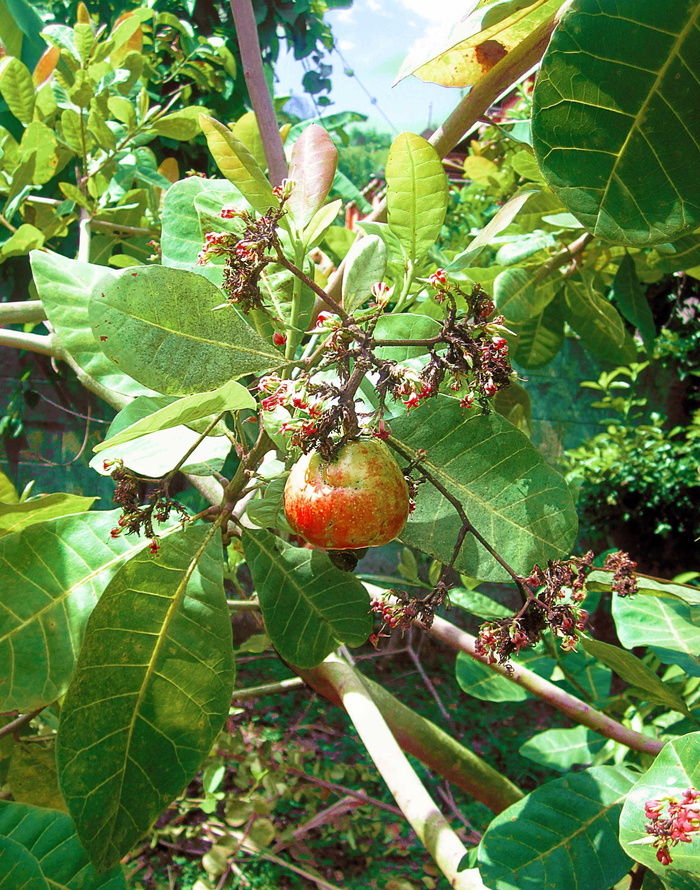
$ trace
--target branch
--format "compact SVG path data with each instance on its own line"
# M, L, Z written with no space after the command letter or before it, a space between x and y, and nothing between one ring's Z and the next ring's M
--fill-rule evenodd
M477 869L457 870L467 851L463 844L430 797L389 729L382 715L359 676L351 667L336 657L331 656L315 671L336 690L360 737L404 815L453 888L457 890L485 890Z
M274 109L264 73L255 17L251 0L230 0L243 67L243 72L263 144L270 180L273 186L279 186L287 175L288 169Z
M0 330L0 346L7 346L49 356L55 358L60 356L60 348L57 344L55 338L51 335L40 335L4 328Z
M257 686L234 690L232 697L233 702L244 701L279 692L286 692L304 685L304 680L300 677L292 677L281 681L273 683L264 684Z
M44 321L47 317L42 304L41 300L26 300L24 301L10 302L0 303L0 325L21 324Z
M587 704L514 661L508 667L495 663L490 665L486 658L477 654L475 648L476 638L442 618L435 617L433 625L426 631L458 651L464 652L491 670L515 683L580 724L588 727L603 736L614 740L634 750L656 756L666 743L630 729Z

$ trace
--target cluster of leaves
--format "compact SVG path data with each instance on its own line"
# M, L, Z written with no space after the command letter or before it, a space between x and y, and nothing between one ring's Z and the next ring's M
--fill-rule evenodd
M579 488L578 503L580 517L585 526L587 536L606 547L607 535L619 536L624 530L627 539L634 542L646 565L653 565L654 558L662 561L664 551L673 548L676 560L687 558L700 534L697 504L700 493L700 412L696 412L689 425L671 427L662 415L651 411L647 420L642 412L647 400L634 397L631 390L649 363L644 362L602 373L597 382L587 381L583 385L601 393L601 398L592 406L609 414L602 423L606 429L581 445L566 452L567 476L571 484Z

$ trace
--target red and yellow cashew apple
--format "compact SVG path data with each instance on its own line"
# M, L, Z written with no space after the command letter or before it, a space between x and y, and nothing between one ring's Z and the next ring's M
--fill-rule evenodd
M284 505L286 516L294 532L316 547L328 550L351 550L383 545L393 540L402 530L409 514L409 493L405 478L385 444L378 439L351 441L342 447L333 461L325 461L317 451L302 456L293 467L284 489Z

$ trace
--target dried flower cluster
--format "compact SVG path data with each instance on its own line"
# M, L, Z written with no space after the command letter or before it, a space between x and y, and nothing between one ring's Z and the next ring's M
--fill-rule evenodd
M395 598L394 602L376 597L371 601L370 610L379 616L380 624L379 629L369 637L369 641L375 648L379 645L380 639L389 637L392 629L399 628L402 634L411 627L414 621L418 621L424 628L431 628L436 608L446 599L446 590L443 590L442 597L436 597L432 595L424 599L412 597L402 589L392 588L386 592Z
M700 791L690 787L684 791L681 800L670 796L647 801L645 805L645 817L648 821L645 832L654 837L653 844L656 848L656 857L662 865L667 866L673 861L669 849L681 842L690 843L692 839L691 835L700 830Z
M548 627L560 641L560 646L565 651L575 651L578 634L585 629L588 613L581 607L586 595L586 580L592 568L593 552L588 552L585 556L548 562L546 570L536 566L528 577L520 580L527 594L525 604L515 616L485 623L481 626L476 645L476 652L490 663L506 664L512 655L539 642L544 630Z
M151 541L149 548L150 554L157 555L160 548L157 535L152 522L162 523L167 521L174 510L183 523L189 519L189 515L185 507L167 495L167 486L156 487L146 495L148 503L142 507L139 497L139 483L146 481L137 476L122 464L122 460L104 460L104 470L111 470L111 476L117 485L112 500L123 509L116 528L111 530L111 537L115 538L124 533L128 535L144 533Z
M627 597L632 596L638 592L638 584L635 572L637 567L637 563L631 559L627 553L618 550L618 552L607 555L604 565L604 569L613 572L613 578L611 582L612 589L619 597Z

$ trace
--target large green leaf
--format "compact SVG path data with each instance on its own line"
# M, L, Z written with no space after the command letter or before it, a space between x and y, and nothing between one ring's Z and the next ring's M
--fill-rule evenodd
M624 317L639 330L646 348L651 353L656 333L655 322L643 287L636 274L634 260L626 252L621 261L612 284L610 295L614 300Z
M419 449L427 449L427 457L423 464L461 503L469 520L503 559L518 572L527 576L535 563L545 566L547 560L568 555L576 536L577 524L575 509L568 487L562 477L548 465L526 437L496 412L485 415L476 410L462 409L455 399L438 396L406 416L392 421L393 435L413 458ZM419 488L416 508L400 537L401 541L445 562L449 561L462 523L453 506L427 482ZM467 536L455 565L459 571L484 580L504 580L509 576L471 535Z
M413 73L422 80L452 87L466 87L474 84L510 51L547 19L552 17L562 4L561 0L502 0L501 2L483 3L476 2L466 3L466 9L459 8L460 19L441 40L438 48L433 44L420 41L402 65L397 81Z
M700 626L692 621L691 608L687 604L669 599L636 596L632 599L615 596L612 601L612 610L620 640L625 647L649 646L663 664L678 664L691 676L700 676Z
M697 52L700 7L695 0L668 0L663 4L621 0L610 6L597 0L575 0L554 33L544 57L534 93L533 144L543 175L567 207L589 230L604 240L642 247L673 240L700 224L700 119L697 114L697 84L700 77L700 57Z
M556 286L553 282L548 286L539 286L533 272L520 268L511 268L503 271L495 278L493 294L498 311L505 316L507 322L525 322L541 314L556 295Z
M611 745L610 741L584 726L577 726L570 728L560 728L547 730L533 736L520 747L519 754L541 765L564 773L573 766L590 765L606 745Z
M484 881L491 890L532 890L546 887L582 890L606 890L616 884L630 868L631 861L621 848L617 838L617 827L622 803L638 775L623 767L601 766L555 780L540 787L500 814L491 822L479 846L479 867Z
M11 57L5 56L0 64L0 92L10 111L21 123L28 125L32 120L35 103L35 90L30 73L25 64L20 59Z
M64 493L53 493L24 502L20 504L6 504L0 503L0 535L4 535L18 531L27 526L62 516L88 511L96 499L95 497L83 497L76 495Z
M17 842L8 838L0 837L0 890L50 890L36 859L27 849Z
M0 800L0 834L21 845L37 862L41 872L51 890L126 890L126 882L120 866L105 873L97 875L86 854L77 839L72 821L66 814L54 810ZM12 890L19 890L20 884L13 885Z
M691 606L700 606L700 588L686 584L663 581L643 575L638 575L638 593L644 595L664 599L679 600ZM611 593L611 586L612 572L600 570L594 570L588 577L588 589L593 592L602 592Z
M615 307L584 282L569 279L564 289L566 308L566 319L580 337L584 345L594 356L603 361L625 364L635 360L637 353L634 345L629 349L624 323Z
M378 235L368 235L354 242L347 254L342 283L342 304L346 311L351 314L362 306L370 298L372 285L383 280L386 272L387 264L387 250L384 242Z
M325 129L317 124L312 124L303 130L292 149L289 179L295 183L286 205L290 211L299 231L302 232L318 210L323 206L332 185L336 170L338 153L336 147Z
M206 180L196 176L176 182L167 192L163 203L162 262L164 266L196 272L219 286L222 280L223 265L209 263L197 266L197 257L203 246L204 235L195 203L198 196L205 196L221 210L225 206L239 202L241 198L240 192L226 180ZM223 219L218 230L226 231ZM212 230L217 231L212 219Z
M272 187L254 157L242 142L226 126L206 115L202 115L200 120L210 151L220 170L229 181L235 184L254 209L263 214L278 203L272 192Z
M108 268L74 260L46 251L33 251L30 255L31 266L38 293L52 327L60 342L80 367L101 384L124 395L134 396L152 392L121 371L103 354L91 329L88 317L88 310L91 291L97 283L111 281L118 274Z
M525 369L534 369L547 364L553 360L560 350L564 340L564 320L563 301L558 294L554 299L541 313L521 324L510 323L510 327L518 336L514 359Z
M138 439L107 447L91 459L90 466L101 475L110 475L113 469L108 463L113 460L120 460L137 475L153 478L159 478L172 470L185 455L189 453L181 470L192 475L209 475L214 471L219 472L230 450L230 442L224 436L210 435L197 445L201 433L182 425L141 435ZM108 438L115 438L130 427L143 421L147 423L153 414L173 403L171 397L164 396L154 397L142 396L135 399L114 418L107 431Z
M225 412L255 407L255 401L246 388L234 381L229 381L217 390L197 394L180 399L131 424L116 434L94 447L94 452L98 453L108 448L131 441L152 432L169 429L182 424L190 424L203 418Z
M0 711L18 710L26 712L48 704L65 693L72 674L87 620L103 589L124 561L141 551L148 542L136 536L111 538L110 531L116 526L120 511L109 511L68 516L34 525L0 539L0 698Z
M101 870L116 865L148 829L160 812L194 777L228 713L234 674L231 628L223 585L223 564L221 544L207 527L193 526L164 540L157 559L143 552L125 564L108 585L90 619L73 680L63 704L57 744L57 760L61 790L75 822L77 834L95 866Z
M691 716L687 706L682 697L666 684L643 662L631 653L619 647L584 636L581 640L584 650L601 661L613 670L626 682L632 686L637 695L641 695L648 701Z
M509 702L523 701L532 696L525 689L504 676L495 672L488 666L460 652L456 661L456 679L462 691L473 697L484 701ZM518 656L517 663L547 679L551 677L557 663L552 659L530 650Z
M321 663L325 657L342 643L357 647L366 641L372 629L369 595L360 581L351 574L335 568L325 553L316 550L292 547L267 531L244 531L243 539L245 554L258 595L267 631L281 657L300 668L311 668Z
M265 370L280 363L280 354L258 334L230 307L212 311L224 301L221 291L199 275L162 266L144 266L135 271L126 268L112 280L98 283L94 289L89 311L90 322L105 354L141 382L165 394L184 395L212 390L236 377Z
M700 877L700 846L692 835L691 843L680 843L670 849L673 861L669 866L662 866L656 858L656 848L647 843L635 843L649 838L646 832L645 803L650 800L660 800L666 797L674 797L680 802L685 789L700 787L700 732L694 732L668 742L648 769L629 792L620 819L620 840L625 851L635 859L670 882L675 878L686 879L689 883L669 883L671 887L697 888Z
M421 137L411 133L401 133L392 144L386 166L388 224L392 232L399 240L409 261L414 264L420 261L435 242L440 233L447 207L448 188L446 175L440 158L433 146Z

